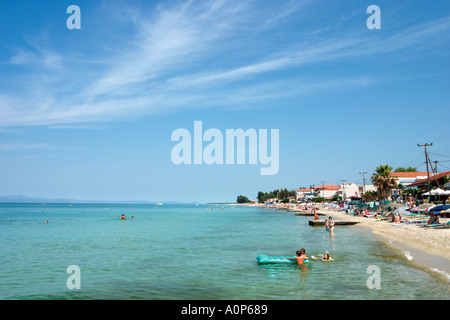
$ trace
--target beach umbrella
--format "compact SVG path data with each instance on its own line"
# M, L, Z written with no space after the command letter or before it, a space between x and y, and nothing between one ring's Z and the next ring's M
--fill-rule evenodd
M424 203L426 204L422 204L417 207L417 209L422 210L424 210L435 206L434 204Z
M442 195L446 192L445 191L439 188L432 190L430 192L431 195Z
M403 207L403 204L395 202L393 202L389 205L392 207L399 208L399 207Z

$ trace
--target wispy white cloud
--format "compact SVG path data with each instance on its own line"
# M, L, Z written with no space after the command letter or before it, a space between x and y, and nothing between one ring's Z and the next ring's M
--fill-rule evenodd
M60 129L63 130L67 129L71 130L71 129L75 130L79 129L96 130L102 130L106 129L106 126L95 125L81 124L62 124L60 125L49 125L48 128L58 130Z
M52 69L61 67L62 57L57 53L39 48L36 52L29 51L25 51L20 48L17 53L13 55L10 59L10 64L20 65L39 66Z
M0 151L7 151L24 150L28 150L47 149L52 149L53 147L45 143L34 143L30 144L22 143L2 143L4 144L0 144Z
M36 46L34 51L20 50L9 59L12 65L38 64L47 67L47 74L41 70L30 75L44 79L22 94L0 93L0 125L46 125L53 129L92 129L97 127L86 123L129 119L137 116L193 107L236 105L236 101L260 101L290 95L301 96L322 90L372 84L376 81L363 75L310 81L302 76L301 67L328 62L341 62L378 53L387 53L429 46L430 40L450 32L450 17L425 23L403 30L384 38L378 37L368 38L359 34L348 34L344 36L323 35L312 41L302 40L301 36L291 43L283 43L271 46L269 50L261 51L257 45L262 39L263 30L276 29L286 18L304 8L297 2L289 1L265 15L259 11L257 17L263 21L258 28L254 27L254 2L224 1L189 2L172 5L161 3L151 14L130 9L126 11L134 32L127 35L129 39L113 50L100 52L95 56L89 56L89 60L101 62L96 64L68 61L64 61L64 53ZM296 86L276 77L277 73L293 69L298 71ZM304 32L311 34L312 29Z

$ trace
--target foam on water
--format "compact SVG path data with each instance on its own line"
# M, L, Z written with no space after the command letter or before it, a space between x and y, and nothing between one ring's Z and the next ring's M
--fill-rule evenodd
M404 255L409 261L413 260L413 254L412 256L411 252L408 251L404 251Z
M449 281L450 281L450 274L447 273L443 271L436 268L430 268L430 270L442 276Z

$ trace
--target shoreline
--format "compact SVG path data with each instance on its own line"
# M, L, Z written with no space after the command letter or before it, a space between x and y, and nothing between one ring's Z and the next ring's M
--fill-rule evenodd
M353 216L340 212L324 210L318 210L317 213L321 213L331 217L337 220L357 221L360 223L354 226L367 227L376 238L382 241L388 246L396 250L400 250L411 263L421 267L425 267L438 274L445 271L447 279L450 281L450 246L447 245L450 239L450 229L446 228L442 229L430 229L411 224L407 224L399 226L392 226L390 222L376 220L372 218ZM441 219L441 222L445 222L449 219Z
M377 240L381 241L391 249L400 253L407 259L409 263L433 273L450 281L450 246L447 245L450 241L450 228L435 229L431 228L427 228L413 224L402 224L398 226L394 226L389 222L366 217L349 215L344 212L324 209L319 209L315 212L326 216L321 219L331 217L336 220L349 221L358 221L353 227L365 228L372 233ZM274 205L270 207L265 207L280 210L289 210L288 212L295 214L296 210L295 206ZM247 205L247 206L264 208L264 206L257 204ZM439 222L444 223L450 220L449 218L441 218ZM414 218L404 217L411 221L417 220ZM418 219L423 221L423 218Z

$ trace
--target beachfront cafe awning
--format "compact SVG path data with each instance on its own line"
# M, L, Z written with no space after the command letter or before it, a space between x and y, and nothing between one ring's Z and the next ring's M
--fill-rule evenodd
M421 194L424 195L445 195L449 194L447 193L443 190L439 188L432 190L428 192Z

